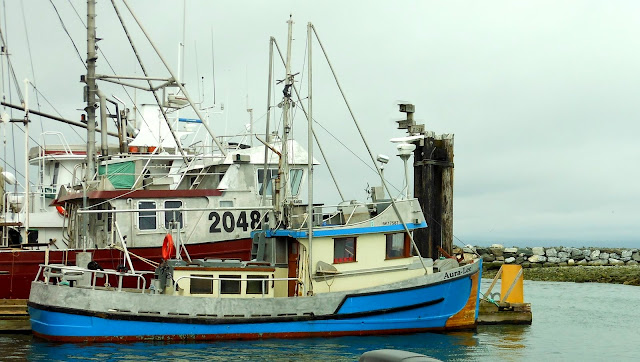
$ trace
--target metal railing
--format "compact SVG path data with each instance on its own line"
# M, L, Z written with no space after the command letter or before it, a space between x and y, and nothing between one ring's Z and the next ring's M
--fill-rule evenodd
M146 271L128 272L122 272L110 269L100 270L89 269L76 266L68 266L60 264L41 264L34 280L38 282L42 276L44 284L50 284L52 277L61 282L68 281L71 287L71 282L77 283L82 280L85 280L84 276L88 274L91 275L89 287L92 289L96 289L97 278L103 278L110 279L107 277L113 275L117 281L117 290L122 291L124 279L136 279L136 289L141 291L143 294L146 289L146 283L145 275L150 275L155 273Z

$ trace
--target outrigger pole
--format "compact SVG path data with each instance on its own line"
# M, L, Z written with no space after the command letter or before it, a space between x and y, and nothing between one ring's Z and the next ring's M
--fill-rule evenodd
M336 74L325 50L320 40L315 27L311 24L310 26L314 33L323 53L336 82L338 88L341 94L353 121L361 137L369 155L379 175L381 174L380 169L366 140L351 108L341 87ZM426 273L428 272L427 268L424 262L420 252L414 239L402 217L397 207L397 204L392 196L390 200L395 213L401 223L406 233L409 237L412 245ZM384 188L389 195L392 195L386 181L382 179Z

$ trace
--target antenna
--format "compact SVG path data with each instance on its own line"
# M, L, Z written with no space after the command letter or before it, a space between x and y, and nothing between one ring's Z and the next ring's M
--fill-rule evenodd
M213 95L213 103L215 107L216 101L216 97L215 76L215 69L214 52L213 31L213 26L211 29L211 47L212 75Z
M249 119L250 121L249 126L249 130L248 128L249 134L250 146L253 146L253 109L249 107L249 102L248 81L248 68L246 65L245 71L246 95L246 109L249 114Z

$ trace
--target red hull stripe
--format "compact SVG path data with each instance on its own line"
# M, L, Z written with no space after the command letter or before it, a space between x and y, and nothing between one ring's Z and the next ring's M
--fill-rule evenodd
M88 337L66 336L55 336L43 335L34 331L33 334L37 337L58 342L126 342L149 341L153 340L160 341L177 341L192 340L196 341L209 340L252 340L278 338L283 339L301 338L355 336L375 335L406 334L430 331L441 331L476 329L476 323L467 327L453 328L443 328L445 327L431 328L395 329L373 330L345 331L319 332L294 332L272 333L254 333L232 334L203 334L148 336L96 336Z
M216 189L195 189L191 190L135 190L137 191L125 190L97 191L89 192L86 196L90 199L108 199L119 198L125 196L128 198L168 198L191 197L214 196L221 196L222 192ZM82 193L71 193L56 201L63 202L82 198Z

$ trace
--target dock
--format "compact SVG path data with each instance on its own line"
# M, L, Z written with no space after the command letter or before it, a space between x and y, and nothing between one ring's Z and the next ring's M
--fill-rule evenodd
M30 332L31 328L29 316L27 308L27 299L7 299L5 300L0 300L0 332L10 332L14 333L19 332Z
M503 265L496 275L488 289L484 294L484 298L480 300L477 324L481 325L514 324L532 324L532 318L531 303L524 303L523 280L523 273L522 266L518 265ZM493 300L491 292L498 281L501 277L501 290L499 300Z
M532 315L530 303L499 303L501 302L492 303L486 300L481 300L480 304L477 324L482 325L512 324L516 325L519 324L532 325Z

